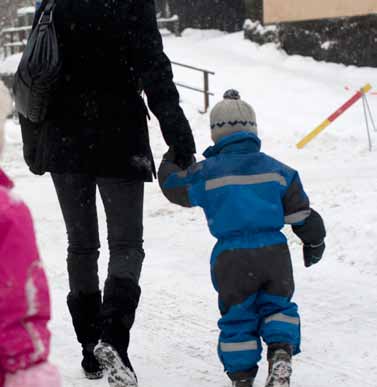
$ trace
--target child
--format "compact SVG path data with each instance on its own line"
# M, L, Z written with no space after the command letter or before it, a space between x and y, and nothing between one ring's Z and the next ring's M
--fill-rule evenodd
M174 155L172 149L165 155L159 171L159 182L166 197L172 202L185 207L200 206L205 211L210 231L218 240L211 257L211 273L214 286L219 294L219 308L222 316L219 322L220 333L218 354L234 387L252 387L261 353L261 337L268 346L269 375L265 387L288 387L291 373L291 356L300 352L300 322L297 305L291 302L294 286L291 261L286 238L280 231L285 224L291 224L294 232L304 243L304 258L306 267L316 263L321 259L325 246L324 242L325 230L321 216L309 206L309 200L304 191L297 172L260 151L261 142L257 135L255 114L251 106L241 100L237 91L229 90L224 95L224 99L213 108L210 117L212 138L215 144L203 153L207 160L194 164L183 172L173 163Z
M55 368L47 362L49 347L50 336L47 326L50 316L50 306L47 282L38 254L31 217L27 206L12 194L13 184L0 168L0 387L60 387L59 377ZM10 109L10 99L4 86L0 81L0 154L4 144L3 127L6 116Z

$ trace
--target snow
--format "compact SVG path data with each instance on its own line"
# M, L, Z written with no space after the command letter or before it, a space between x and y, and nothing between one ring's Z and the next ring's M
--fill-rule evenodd
M22 56L22 53L21 53L9 56L4 60L0 62L0 74L15 74L15 72L16 72Z
M323 42L321 45L321 48L325 50L329 50L336 42L334 41L325 41L327 42Z
M28 7L24 7L17 10L17 15L20 16L28 15L29 14L34 15L35 11L35 7L34 6L30 6Z
M295 272L296 288L295 300L299 305L302 318L302 353L295 358L292 387L355 386L377 387L377 242L377 133L372 133L374 148L369 152L362 107L360 101L302 150L297 150L295 144L353 95L344 86L356 91L368 82L377 88L377 69L351 67L316 62L312 59L295 56L289 57L271 45L260 47L242 38L242 33L226 35L217 31L186 30L180 39L164 33L165 50L172 60L216 71L216 75L210 78L210 88L217 95L211 99L213 105L227 88L237 88L244 99L254 106L264 151L298 169L313 205L324 217L328 231L326 255L321 263L309 269L304 268L300 242L287 228ZM214 240L208 233L203 214L199 209L186 210L167 203L156 182L146 186L145 215L145 243L146 255L141 282L143 293L132 335L130 353L139 377L140 387L191 387L230 386L216 355L217 325L217 296L210 283L209 259ZM34 215L41 254L48 272L53 304L53 319L51 325L53 335L51 360L59 365L64 381L64 387L93 387L106 385L106 381L86 381L80 370L80 349L76 342L65 302L67 288L65 231L58 203L49 176L37 177L30 174L22 161L20 132L17 125L9 121L7 127L8 144L3 165L17 183L17 191L28 203ZM200 94L181 89L182 105L191 123L197 142L198 151L202 152L210 143L208 115L199 114L203 98ZM151 141L157 164L166 150L156 120L150 122ZM202 87L202 74L175 67L176 79L192 86ZM100 261L101 279L105 277L107 264L106 225L101 205L100 217L103 252ZM255 386L263 387L267 371L264 359ZM377 96L369 94L371 109L377 114Z
M178 15L173 15L173 16L166 18L160 17L158 18L158 22L163 23L170 22L174 22L179 20L179 19Z
M267 32L276 32L277 30L277 26L273 24L274 25L263 25L259 22L261 21L253 21L249 19L246 19L244 23L243 28L245 30L255 30L260 33L263 34Z

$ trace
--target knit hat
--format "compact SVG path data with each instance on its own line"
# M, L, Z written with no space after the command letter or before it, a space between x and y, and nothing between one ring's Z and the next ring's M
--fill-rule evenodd
M5 120L9 113L10 113L11 107L11 102L8 90L6 88L2 82L0 80L0 157L4 146L4 126Z
M224 99L215 105L210 114L211 137L215 143L216 143L224 137L237 132L248 131L257 135L256 115L252 107L241 99L238 90L230 89L225 92L223 96Z

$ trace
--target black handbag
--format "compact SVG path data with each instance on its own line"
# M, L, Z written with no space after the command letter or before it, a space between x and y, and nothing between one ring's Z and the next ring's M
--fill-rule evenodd
M53 20L53 16L55 5L55 0L47 0L47 3L38 21L33 28L24 51L15 76L13 89L15 100L15 107L18 112L33 123L38 123L43 122L46 116L48 106L52 98L53 92L60 78L62 62L59 52L58 42Z

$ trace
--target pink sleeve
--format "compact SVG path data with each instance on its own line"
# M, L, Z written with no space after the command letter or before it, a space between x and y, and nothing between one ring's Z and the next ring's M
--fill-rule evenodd
M43 268L39 259L31 216L25 204L15 200L9 196L4 198L4 192L0 192L0 370L13 372L45 360L48 356L50 335L46 324L50 318L50 303L47 282Z

